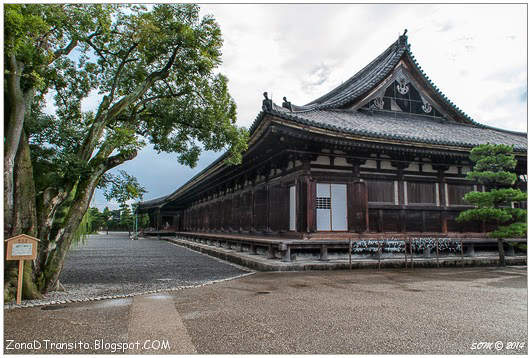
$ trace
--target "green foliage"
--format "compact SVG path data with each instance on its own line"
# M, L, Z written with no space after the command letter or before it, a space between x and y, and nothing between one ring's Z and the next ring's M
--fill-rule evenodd
M516 182L517 178L516 174L507 172L499 172L487 171L483 172L474 171L467 173L467 177L472 180L475 180L482 184L489 185L505 186L512 185Z
M120 226L128 231L129 231L133 230L134 218L128 205L122 205L120 208L120 220L119 222Z
M467 174L468 178L479 182L488 186L501 187L505 187L513 185L516 181L517 177L513 172L516 166L517 162L513 154L513 150L512 146L505 145L483 144L472 149L470 153L470 160L475 163L473 170Z
M88 210L88 214L90 218L90 233L95 233L103 227L104 227L105 223L105 217L104 219L103 213L99 212L98 208L94 207Z
M105 221L103 213L100 213L97 208L93 207L88 210L83 217L81 222L74 235L74 239L72 241L72 245L76 245L80 243L84 244L86 239L87 235L96 233L101 227L105 225Z
M103 224L107 230L109 230L111 226L112 213L108 207L105 207L102 213Z
M512 172L516 166L517 162L513 154L511 146L486 144L471 149L470 159L474 162L474 170L468 173L467 177L487 186L490 190L486 192L470 192L465 195L464 200L476 206L476 208L462 211L457 218L458 222L476 221L493 223L497 225L504 224L488 235L498 238L525 237L527 232L527 211L523 209L510 207L512 202L518 202L527 200L527 194L518 189L510 188L517 180L516 174Z
M494 231L490 233L490 236L494 238L502 238L521 237L525 237L527 232L527 222L515 222L509 225L500 226Z
M480 221L485 220L489 222L502 223L509 221L512 217L505 209L489 207L484 207L482 208L472 209L466 210L460 213L456 220L459 222L474 221Z
M57 78L54 69L50 70L49 64L63 54L68 54L75 46L69 47L70 44L76 44L91 35L96 30L103 33L108 30L111 20L111 13L115 10L115 5L106 5L96 4L92 6L87 6L80 4L55 4L51 5L33 4L5 4L4 9L4 56L14 55L17 60L24 63L23 82L23 87L34 86L45 93L52 82Z
M37 64L44 84L26 121L30 139L38 193L53 184L75 182L89 175L112 154L129 159L149 142L159 151L176 152L180 163L195 167L202 148L216 151L228 149L227 162L240 163L242 153L247 147L248 131L236 126L236 104L228 92L228 78L213 71L221 62L221 49L223 42L219 26L211 16L199 17L199 6L190 4L156 5L150 10L143 6L129 5L97 5L71 4L51 5L28 4L24 5L5 5L9 11L6 32L8 38L24 39L21 44L6 45L6 50L15 52L23 62ZM82 111L81 102L88 97L97 93L104 97L96 111ZM43 112L44 93L52 91L56 111L53 115ZM124 195L123 187L109 190L109 195ZM112 176L103 175L100 185L104 186L113 180ZM40 55L23 56L24 51L35 51ZM131 187L131 198L139 198L141 193L134 194ZM71 52L66 51L70 44L76 44ZM158 73L163 74L159 80L152 80Z
M123 204L130 200L141 199L146 191L144 187L140 185L136 177L130 175L126 172L120 169L119 175L115 175L108 173L103 176L100 182L100 187L105 189L104 191L104 195L107 200L115 199L118 203Z
M470 203L479 207L496 207L504 205L509 207L511 202L523 201L527 200L527 194L518 189L506 188L501 189L493 189L488 192L470 192L465 195L464 200Z
M149 227L150 222L149 215L145 213L143 214L138 214L137 220L138 220L137 224L139 229L143 229Z
M71 246L74 246L80 244L78 243L85 244L87 235L91 233L91 218L89 212L87 211L83 217L78 227L74 233L71 243Z

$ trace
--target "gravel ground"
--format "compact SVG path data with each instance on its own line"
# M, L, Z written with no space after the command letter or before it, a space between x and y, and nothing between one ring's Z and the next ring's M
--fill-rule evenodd
M84 243L80 243L71 249L67 256L60 280L66 291L62 292L51 292L42 300L23 301L24 305L39 305L48 302L59 302L67 300L82 300L95 297L125 295L156 290L165 290L185 286L198 285L217 280L238 276L247 272L232 265L211 257L177 246L166 241L155 239L130 240L127 233L109 233L109 235L90 235Z
M502 268L458 268L374 271L370 270L270 273L259 273L239 279L193 289L140 297L9 310L4 311L4 353L112 353L108 350L96 350L93 343L97 340L108 342L128 342L132 340L131 326L138 318L132 314L138 299L153 299L153 305L173 305L195 349L187 353L214 354L264 354L273 353L342 354L526 354L528 333L527 322L527 266ZM89 342L93 345L85 350L44 348L45 339L54 342ZM37 350L15 346L36 340L44 345ZM156 339L176 339L177 332L162 335ZM490 348L472 349L480 342L491 343ZM523 343L523 347L508 346L508 342ZM139 340L149 339L149 329ZM498 350L492 345L499 341L503 346ZM153 316L149 309L144 320ZM144 351L144 353L165 353L161 351Z
M296 353L313 354L504 354L527 354L527 267L509 267L504 269L494 268L469 268L421 269L413 271L395 270L367 270L324 272L260 273L237 280L174 294L176 306L199 353L204 354L292 354ZM503 349L473 349L473 343L502 341ZM508 349L507 342L520 342L525 345L517 349Z

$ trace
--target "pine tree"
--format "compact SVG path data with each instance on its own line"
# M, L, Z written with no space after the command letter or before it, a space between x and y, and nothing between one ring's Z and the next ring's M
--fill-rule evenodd
M489 233L490 237L497 238L500 261L500 265L505 266L505 258L502 239L514 237L526 237L527 231L527 225L526 221L527 211L520 208L514 208L510 204L527 200L527 194L518 189L513 188L518 178L514 172L517 162L514 155L512 146L502 145L484 144L471 149L470 159L474 164L473 170L467 174L467 178L475 181L485 186L486 192L470 192L465 195L464 200L476 206L476 208L463 211L457 218L457 222L475 221L492 223L498 227Z
M124 203L120 206L120 225L125 229L128 231L128 236L131 237L131 230L133 225L134 219L131 213L131 211L128 205Z
M109 228L111 225L112 213L108 207L105 207L103 211L102 215L106 229L106 233L108 236L109 232Z

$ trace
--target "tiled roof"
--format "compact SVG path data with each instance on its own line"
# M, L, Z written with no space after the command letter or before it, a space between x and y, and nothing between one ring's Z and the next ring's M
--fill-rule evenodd
M164 196L149 200L140 202L140 206L143 208L154 207L164 204L167 200L165 199L168 199L169 195L165 195L167 196Z
M319 109L295 113L274 104L272 109L264 112L303 124L334 131L377 138L386 138L395 140L453 146L470 147L485 143L513 145L516 151L527 151L527 137L525 133L512 132L484 126L482 127L416 115L386 112L376 112L372 113L349 110L323 110Z
M266 97L263 108L250 129L251 134L255 131L265 114L269 113L286 119L320 128L378 138L386 138L403 141L467 147L471 147L484 143L504 144L513 145L516 151L527 151L527 134L498 129L478 123L473 120L444 95L423 71L412 53L405 33L372 62L341 85L319 98L303 106L297 106L290 103L279 107ZM434 92L439 103L454 112L461 117L461 122L413 114L376 111L373 114L356 110L345 110L347 104L360 100L390 74L402 58L407 58L424 80L424 84Z

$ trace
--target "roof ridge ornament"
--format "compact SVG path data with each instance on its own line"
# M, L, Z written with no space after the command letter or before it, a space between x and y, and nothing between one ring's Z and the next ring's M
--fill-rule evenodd
M268 93L266 92L263 93L264 99L262 105L262 110L266 111L267 110L272 110L273 102L272 104L272 99L269 99L268 97Z
M407 34L408 30L406 29L405 29L403 34L399 36L399 43L402 44L406 44L407 42L407 38L408 38L406 34Z
M290 110L290 112L293 112L292 105L292 103L288 101L287 100L286 96L284 96L283 99L282 107Z

